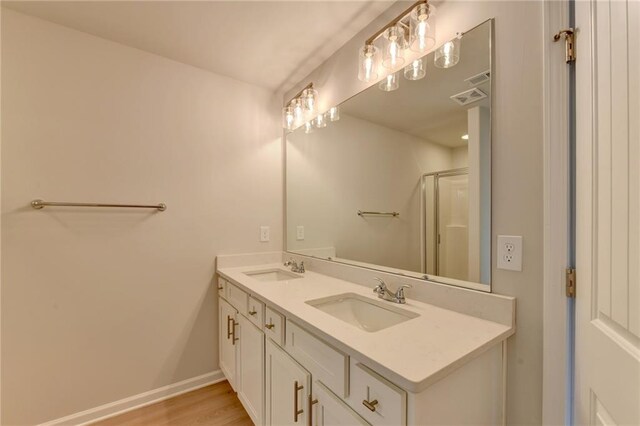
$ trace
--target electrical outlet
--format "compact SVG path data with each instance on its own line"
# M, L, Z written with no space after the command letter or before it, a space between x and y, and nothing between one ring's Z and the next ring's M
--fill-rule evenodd
M269 226L261 226L260 229L260 242L268 242L270 239L270 230Z
M297 240L303 240L305 239L304 232L304 226L299 225L296 230L297 232L296 236Z
M522 271L522 259L523 251L522 236L511 236L499 235L497 239L497 268L499 269L515 271Z

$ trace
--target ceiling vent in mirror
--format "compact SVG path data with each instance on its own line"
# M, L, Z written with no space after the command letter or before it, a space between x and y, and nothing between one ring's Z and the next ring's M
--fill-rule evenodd
M468 78L463 81L466 81L471 86L475 86L489 81L491 76L490 69L486 71L478 74Z
M484 92L477 88L474 88L449 97L455 102L462 106L464 106L480 100L485 98L488 96Z

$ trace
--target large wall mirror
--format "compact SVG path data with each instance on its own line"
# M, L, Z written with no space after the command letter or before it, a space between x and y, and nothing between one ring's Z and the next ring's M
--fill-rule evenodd
M383 90L386 79L340 104L338 120L326 120L325 127L303 126L286 134L286 248L289 252L413 276L440 282L490 291L491 249L491 155L492 21L487 21L461 35L459 42L459 61L453 67L441 68L434 65L434 51L421 58L426 70L425 78L409 81L400 70L396 78L400 86L390 91Z

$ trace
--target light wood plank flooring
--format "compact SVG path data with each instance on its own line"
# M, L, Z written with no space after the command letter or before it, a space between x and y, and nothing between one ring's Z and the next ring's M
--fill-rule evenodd
M133 411L93 424L99 426L112 426L151 425L155 426L172 425L195 425L218 426L230 425L239 426L252 426L253 424L228 382L224 381L151 405L137 409Z

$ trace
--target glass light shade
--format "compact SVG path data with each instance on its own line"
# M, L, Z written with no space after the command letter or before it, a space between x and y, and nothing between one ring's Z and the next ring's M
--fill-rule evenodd
M326 119L327 119L333 122L339 120L340 118L339 108L340 107L336 106L330 109L326 114Z
M418 80L424 78L426 75L426 69L423 57L422 59L417 59L412 62L404 68L404 77L409 80Z
M319 128L323 128L327 126L327 122L326 122L324 114L320 114L313 120L314 122L315 127Z
M308 113L313 113L316 109L316 102L318 93L315 89L311 88L306 88L302 93L301 97L304 111Z
M435 51L434 59L434 63L436 67L443 68L449 68L455 66L459 62L460 58L460 38L456 38L452 40L447 42Z
M291 106L287 106L283 108L282 117L282 127L288 130L293 130L295 126L295 121L293 109Z
M394 73L386 76L379 84L379 88L384 91L388 91L386 92L397 90L399 87L399 82L398 73Z
M416 52L425 53L430 49L434 47L436 42L435 21L435 7L426 3L423 3L416 6L410 15L410 49Z
M405 45L404 32L404 28L398 25L386 29L382 38L383 45L382 52L382 66L388 69L394 69L404 64L405 61L404 56Z
M365 82L370 82L378 79L379 53L378 48L373 45L365 45L360 49L359 56L359 65L358 80Z
M309 120L307 123L306 121L304 125L305 133L307 134L312 133L314 129L313 126L313 125Z
M291 108L293 109L294 123L294 127L296 127L302 124L304 120L304 113L301 99L297 98L291 101Z

